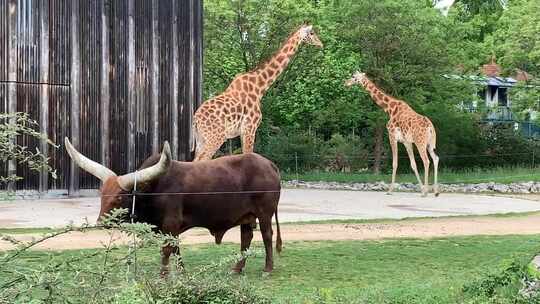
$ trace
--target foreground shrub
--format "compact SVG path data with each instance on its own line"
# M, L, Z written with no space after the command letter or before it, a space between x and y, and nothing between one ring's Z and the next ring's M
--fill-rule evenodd
M540 293L537 292L526 295L519 291L524 289L532 279L527 271L527 263L516 260L511 260L503 263L498 271L487 273L478 279L471 282L463 286L463 297L470 303L512 303L521 304L530 303L528 304L540 303Z
M172 303L258 304L270 302L242 281L232 280L227 272L231 264L243 257L239 254L219 261L209 261L205 268L183 270L180 256L173 258L171 264L176 266L167 278L159 278L158 249L165 244L178 245L176 238L154 232L151 225L140 223L131 224L119 221L127 215L127 210L116 210L99 226L84 225L80 227L68 226L28 242L22 242L10 236L0 234L0 240L10 241L17 248L0 255L0 304L17 303L114 303L122 304L157 303L163 304ZM97 250L86 250L63 253L45 252L31 252L30 249L47 240L74 231L84 232L93 229L102 229L109 228L110 241ZM113 241L120 233L127 234L131 241L128 250L115 246ZM150 260L136 256L142 250L155 250L156 259ZM48 255L47 263L36 264L32 259L37 255Z
M133 284L116 296L113 303L117 304L148 303L173 304L197 304L201 303L224 304L263 304L270 303L270 300L256 293L253 288L245 284L234 284L225 278L213 277L204 277L195 278L181 275L171 280L146 281Z
M41 141L45 141L49 147L58 148L45 134L38 133L39 126L37 122L30 118L29 114L22 112L14 113L0 113L0 173L0 187L12 182L20 181L23 178L11 172L6 172L7 167L6 164L10 161L14 161L19 165L25 166L32 171L37 172L44 171L51 175L52 178L56 178L56 171L48 164L48 160L38 148L34 151L29 149L21 140L26 139L30 144L37 145Z

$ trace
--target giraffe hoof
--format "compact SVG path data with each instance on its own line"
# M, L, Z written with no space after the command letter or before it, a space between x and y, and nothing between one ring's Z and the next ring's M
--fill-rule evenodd
M437 197L441 194L438 192L437 192L435 193L435 197Z
M386 192L386 195L393 195L393 193L389 191L390 192Z

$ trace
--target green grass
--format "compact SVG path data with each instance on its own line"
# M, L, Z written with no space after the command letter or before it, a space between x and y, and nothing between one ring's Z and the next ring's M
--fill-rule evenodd
M365 299L378 303L387 300L394 300L400 303L454 303L461 302L461 287L468 282L497 267L503 261L511 258L528 259L540 251L540 234L531 236L483 236L446 238L425 240L411 239L368 241L286 242L282 255L275 258L275 271L269 276L262 276L264 255L248 259L245 273L242 277L255 287L261 288L264 293L272 297L276 303L303 303L306 299L311 298L321 289L325 292L351 300ZM221 259L238 251L238 245L225 244L221 246L211 245L184 246L182 250L187 271ZM159 264L159 254L156 249L144 249L138 255L139 260L144 266L145 270L158 272ZM34 251L25 255L26 265L39 265L48 258L47 253ZM84 252L89 254L93 250L53 252L54 259L61 259ZM102 260L90 260L86 262L91 269L94 263L98 270ZM73 277L71 273L64 273L66 281ZM253 248L262 250L261 243L255 243ZM240 280L239 276L231 275L232 280Z
M489 182L506 183L530 181L540 181L540 168L513 167L513 168L478 169L474 170L459 171L441 170L439 173L439 183L480 183ZM391 182L391 173L382 174L362 173L343 173L321 172L308 172L296 174L283 172L282 175L283 180L293 180L298 179L304 181L323 181L346 182L355 182L362 183L383 181L387 183ZM396 182L400 183L405 182L417 183L417 180L413 173L397 173ZM430 177L431 183L433 178L433 171L430 171ZM423 169L420 164L419 172L423 175Z
M501 213L481 215L456 215L436 217L409 217L398 219L389 218L367 219L336 219L324 220L304 221L290 222L280 223L280 225L296 225L319 224L358 224L381 223L389 224L394 223L402 223L410 221L431 220L440 219L438 220L447 219L472 218L515 218L531 216L540 215L540 211L529 211L527 212L515 212Z

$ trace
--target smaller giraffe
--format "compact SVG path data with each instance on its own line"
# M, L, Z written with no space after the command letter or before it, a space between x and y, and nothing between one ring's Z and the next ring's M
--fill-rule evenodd
M375 85L364 73L357 71L344 85L351 86L355 84L361 85L370 95L376 104L386 112L389 116L387 127L392 154L393 163L392 182L389 189L388 194L392 193L395 184L395 180L398 163L398 142L403 143L407 150L411 166L417 178L422 190L422 196L427 196L428 190L429 172L430 162L427 151L433 160L434 168L434 182L433 189L435 196L439 195L437 176L439 159L435 152L436 146L436 131L431 121L426 117L417 113L405 102L392 97L386 94ZM423 185L415 161L413 144L416 145L418 151L422 159L425 171L425 181Z
M262 118L260 102L265 93L287 66L302 43L310 44L322 48L322 44L311 25L304 25L292 33L276 53L268 60L262 63L253 70L236 76L227 89L219 95L203 103L194 114L194 123L193 127L196 145L194 161L206 160L211 159L216 152L227 139L241 137L243 153L252 153L256 132Z

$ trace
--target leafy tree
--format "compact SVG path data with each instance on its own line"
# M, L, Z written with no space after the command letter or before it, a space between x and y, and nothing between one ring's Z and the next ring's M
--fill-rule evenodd
M264 118L258 132L256 151L283 158L272 151L308 153L306 149L313 149L323 153L331 150L315 149L313 145L327 145L340 134L346 137L350 134L360 135L362 146L369 152L367 157L376 159L374 169L387 169L388 149L385 132L386 114L375 105L367 93L360 88L346 89L342 84L358 69L362 69L386 92L409 103L416 111L431 118L438 132L438 148L443 159L442 164L463 165L443 157L448 154L483 154L488 148L479 127L481 117L460 111L458 105L476 98L474 84L444 77L445 74L475 74L493 53L512 68L522 67L534 72L530 65L539 64L536 55L537 45L523 43L537 40L533 25L538 23L538 2L533 0L516 0L511 2L507 10L503 10L498 0L458 0L446 18L432 7L432 1L402 0L363 1L353 0L217 0L205 2L205 96L209 97L221 92L237 74L248 70L273 53L290 33L306 20L311 22L324 45L323 50L303 46L287 69L268 92L262 102ZM528 29L508 43L504 42L507 37L519 32L520 27ZM512 49L516 47L523 49L513 56ZM530 100L529 96L518 98Z
M534 0L515 0L510 2L508 8L502 15L497 24L497 29L487 42L493 45L494 50L498 56L498 62L506 69L513 74L516 68L526 71L535 75L540 75L540 1Z
M472 88L467 88L467 84L448 80L442 76L454 72L456 64L448 48L457 44L452 25L454 20L445 18L429 5L416 1L398 1L389 0L380 2L364 1L350 1L342 22L349 25L349 31L345 35L355 42L357 52L362 53L363 69L370 78L389 94L404 100L420 113L424 113L425 105L434 104L437 109L448 109L471 96ZM387 119L386 115L371 101L369 96L362 90L361 103L363 119L369 129L373 130L375 159L374 170L378 171L382 150L384 125ZM454 114L450 110L447 114Z

